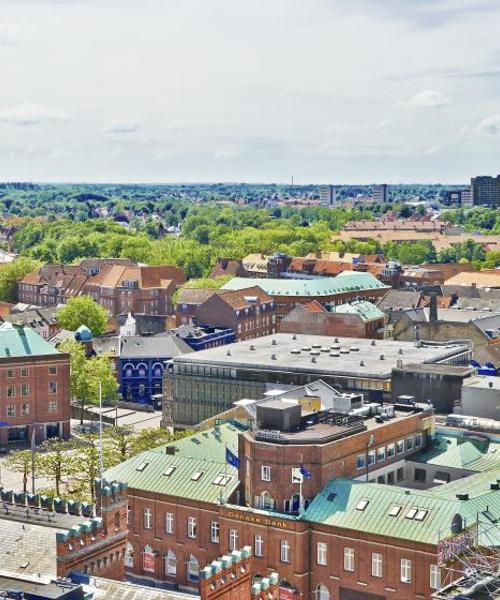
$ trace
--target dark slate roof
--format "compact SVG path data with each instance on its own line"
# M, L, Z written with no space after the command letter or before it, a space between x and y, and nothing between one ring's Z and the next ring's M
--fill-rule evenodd
M180 338L173 336L159 336L149 337L132 336L122 338L121 343L120 358L169 358L178 356L193 351L189 345Z
M398 310L402 310L416 307L418 304L421 296L421 292L412 290L403 290L389 289L385 296L377 303L378 308L383 311Z

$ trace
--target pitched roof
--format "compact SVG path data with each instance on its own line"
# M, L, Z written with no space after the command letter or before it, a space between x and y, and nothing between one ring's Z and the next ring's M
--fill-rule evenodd
M225 423L218 428L213 428L182 439L167 445L174 450L175 454L166 454L166 445L144 452L108 470L105 474L106 479L124 482L130 488L211 503L219 503L222 494L226 497L233 493L239 485L237 469L226 463L226 446L237 456L238 436L245 428L239 424ZM231 479L224 487L213 482L218 476L226 474ZM202 473L197 480L192 479L195 473ZM167 475L169 467L176 467L171 474ZM137 469L142 465L147 465L142 469Z
M255 285L255 286L250 287L239 290L219 290L217 295L225 302L233 308L236 309L243 309L252 305L257 298L261 302L270 302L274 299L271 296L264 292L260 286Z
M313 279L268 279L234 278L224 285L222 289L236 290L257 286L261 287L268 294L274 296L325 296L347 292L386 288L387 287L369 273L349 271L344 271L334 278L324 277Z
M365 322L380 319L385 317L385 313L380 310L376 305L368 301L360 300L354 300L354 301L335 306L332 306L331 312L341 314L353 314L358 316Z
M487 288L500 288L500 271L497 273L491 272L485 273L481 271L477 272L465 272L459 273L446 280L443 285L473 286Z
M87 285L111 288L123 286L123 281L137 281L140 288L167 288L171 280L177 285L182 285L186 280L184 272L181 268L167 265L157 266L132 266L111 264L106 266L96 275L88 278Z
M217 293L218 289L208 288L183 288L180 292L177 304L201 304L205 301L212 296Z
M479 439L472 437L458 437L452 436L438 435L429 448L417 454L413 459L417 461L439 466L481 472L497 468L500 468L500 444L486 439Z
M378 308L382 310L400 310L417 307L421 297L421 292L417 291L389 289L385 295L377 304Z
M50 343L45 340L32 329L28 327L14 326L9 323L5 323L0 326L0 358L23 357L32 356L55 355L61 354Z
M129 336L121 338L120 353L120 358L156 358L161 359L170 358L193 351L189 345L180 338L172 335L160 335L152 337Z

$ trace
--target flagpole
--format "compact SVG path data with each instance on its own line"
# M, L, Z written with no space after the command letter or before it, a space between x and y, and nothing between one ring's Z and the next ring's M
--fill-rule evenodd
M299 485L299 516L302 514L303 510L303 481L304 477L301 473Z
M36 422L33 426L31 441L31 468L32 490L32 494L35 495L35 459L36 437Z
M99 381L99 479L102 480L103 472L103 449L102 426L102 383L103 382Z

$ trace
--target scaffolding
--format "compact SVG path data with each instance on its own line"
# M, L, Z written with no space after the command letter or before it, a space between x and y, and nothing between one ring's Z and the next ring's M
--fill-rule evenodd
M476 524L465 528L451 536L440 540L438 545L439 555L445 585L432 595L437 600L463 599L482 600L500 598L500 529L498 519L487 510L478 515Z

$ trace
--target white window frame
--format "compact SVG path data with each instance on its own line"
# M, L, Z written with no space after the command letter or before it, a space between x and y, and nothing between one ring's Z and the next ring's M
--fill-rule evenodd
M229 532L229 550L232 551L237 550L239 533L238 535L238 529L230 529Z
M280 543L280 562L285 563L290 563L290 544L288 540L281 540Z
M177 573L177 559L175 554L170 550L164 555L164 559L165 577L176 577Z
M344 558L343 562L344 570L350 572L354 572L355 568L354 567L354 560L355 556L354 552L354 548L348 547L344 547Z
M327 565L328 555L328 547L327 543L323 542L317 542L317 564L322 566L326 566Z
M373 577L382 578L383 576L383 555L380 553L372 553L372 562L371 571Z
M187 527L187 537L191 539L196 539L196 518L191 516L189 518L188 516Z
M211 521L210 528L210 541L213 543L218 543L220 538L220 525L218 521Z
M166 512L165 515L165 533L169 534L173 534L174 532L174 516L172 512Z
M429 581L429 585L431 589L437 590L441 588L441 569L438 565L430 564Z
M262 465L261 468L261 480L263 481L270 482L271 480L271 466L266 465Z
M143 528L148 530L152 529L152 512L151 508L148 507L144 509L143 516Z
M411 560L407 559L401 559L400 566L400 580L402 583L409 584L411 583L412 571L412 564Z
M263 557L264 549L264 538L262 534L256 534L254 537L254 553L256 557Z

